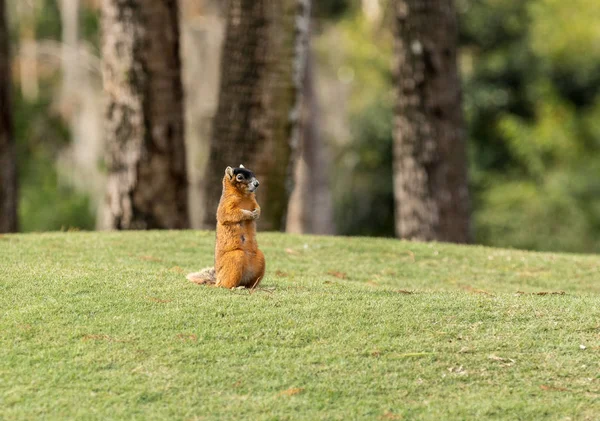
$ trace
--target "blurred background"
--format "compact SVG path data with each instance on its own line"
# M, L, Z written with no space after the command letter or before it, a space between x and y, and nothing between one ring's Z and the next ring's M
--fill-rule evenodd
M0 57L10 75L0 75L0 83L10 85L10 100L2 98L2 116L15 148L3 147L5 169L16 159L16 181L0 172L6 191L18 185L17 225L5 225L5 231L183 228L210 228L225 166L243 164L255 171L261 182L262 229L341 235L359 235L446 240L525 249L578 252L600 252L600 3L596 0L442 0L449 22L440 26L450 45L443 46L449 64L435 64L435 34L425 34L423 43L405 38L421 31L435 32L442 14L428 21L406 9L418 0L286 0L276 7L264 1L230 0L137 1L143 11L116 0L4 0L5 18L2 27L11 52ZM454 223L433 215L433 234L420 237L400 228L404 196L401 159L411 132L414 101L424 101L419 86L426 86L430 64L436 84L451 83L452 95L435 118L443 120L445 105L464 112L456 117L452 149L459 152L448 165L459 167L458 174L468 173L468 189L450 200L467 213L462 236L451 238L437 231L440 225ZM455 53L461 82L434 74L436 69L452 68ZM429 178L430 204L445 193ZM422 170L426 172L448 152L440 152ZM421 71L411 84L402 83L402 76ZM406 59L425 56L422 68ZM398 97L409 93L417 99L402 102ZM141 191L145 182L155 190Z

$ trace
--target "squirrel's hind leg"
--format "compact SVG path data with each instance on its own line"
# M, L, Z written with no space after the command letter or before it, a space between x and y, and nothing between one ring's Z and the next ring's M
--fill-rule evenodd
M253 288L257 287L262 280L264 276L265 270L265 260L264 255L261 251L257 249L254 256L249 255L246 262L244 278L242 284L248 288Z
M245 258L245 252L240 250L235 250L224 254L218 259L216 269L216 286L232 289L240 286L244 270Z

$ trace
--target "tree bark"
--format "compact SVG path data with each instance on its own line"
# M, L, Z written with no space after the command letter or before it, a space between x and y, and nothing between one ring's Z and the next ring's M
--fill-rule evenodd
M205 182L204 178L209 155L212 124L218 104L221 56L225 31L225 7L227 2L223 0L181 0L182 32L182 58L186 116L186 144L189 190L189 210L191 227L197 229L203 226L205 208L204 189Z
M34 101L38 98L40 89L39 86L38 63L37 58L36 15L38 6L35 1L17 1L16 8L19 24L19 66L20 88L22 96L29 101ZM22 47L28 45L27 51Z
M73 113L73 107L76 103L75 98L80 87L80 76L81 70L78 53L79 47L79 13L80 7L79 0L60 0L60 8L62 32L61 70L62 74L62 81L61 104L65 117L71 117Z
M9 39L5 9L5 0L0 0L0 233L16 232L18 227L17 208L18 204L16 160L15 147L13 137L10 94L11 80L11 63L9 49Z
M457 19L453 0L395 0L396 27L395 32L397 69L397 100L394 129L394 185L396 208L396 233L402 238L426 241L434 240L465 243L469 241L469 197L467 183L466 149L461 99L461 89L457 66Z
M210 154L205 177L206 208L203 227L214 230L216 209L221 193L221 180L226 167L243 165L254 171L262 185L256 193L263 212L258 226L264 230L279 230L284 227L287 206L292 187L294 152L299 134L298 122L300 113L301 85L307 48L308 24L310 17L310 0L231 0L227 14L227 25L222 57L219 102L212 129Z
M298 152L299 158L296 163L295 174L295 186L289 201L286 227L286 231L292 233L304 233L330 235L335 233L333 218L333 207L329 179L328 169L330 165L328 152L319 131L319 105L317 95L315 91L314 70L314 62L310 51L307 58L303 90L304 94L301 121L301 133Z
M187 204L187 184L185 162L183 95L179 46L179 20L177 2L173 0L103 0L103 76L106 95L105 122L108 173L106 202L107 206L105 226L112 229L181 229L189 226Z

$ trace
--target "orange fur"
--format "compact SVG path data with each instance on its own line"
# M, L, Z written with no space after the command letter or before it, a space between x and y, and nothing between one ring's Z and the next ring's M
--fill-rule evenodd
M228 168L223 179L223 190L217 212L217 216L214 278L207 279L197 278L197 274L189 274L187 278L196 283L213 283L218 287L232 288L241 287L252 288L257 286L263 278L265 270L265 259L256 242L256 220L260 215L260 207L256 201L255 194L248 188L248 184L237 180Z

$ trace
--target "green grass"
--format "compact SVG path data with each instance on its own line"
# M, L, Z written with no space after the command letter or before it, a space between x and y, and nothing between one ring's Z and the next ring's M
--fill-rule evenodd
M197 286L186 281L184 274L212 264L213 232L131 232L123 233L61 233L0 236L0 419L129 419L238 420L551 419L599 419L600 410L600 259L593 256L546 254L475 247L409 243L396 240L259 234L259 242L267 257L267 275L260 288L252 293ZM564 295L537 295L532 293L563 291Z

